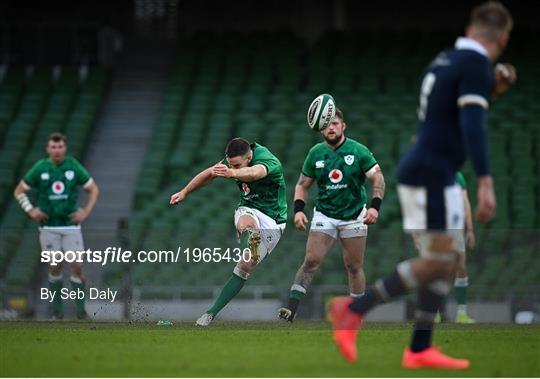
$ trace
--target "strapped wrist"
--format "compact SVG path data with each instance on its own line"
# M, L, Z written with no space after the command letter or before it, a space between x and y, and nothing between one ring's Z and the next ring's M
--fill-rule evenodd
M16 196L16 198L18 201L23 210L28 213L28 212L34 208L25 192L22 193Z
M370 208L372 208L378 211L379 211L382 204L382 199L378 197L373 197L371 201Z
M305 203L304 201L300 199L296 199L294 202L294 212L295 214L299 212L303 212L306 204Z

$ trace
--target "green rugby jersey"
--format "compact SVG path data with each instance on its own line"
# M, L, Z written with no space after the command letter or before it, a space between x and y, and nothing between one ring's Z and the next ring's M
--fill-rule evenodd
M462 189L466 189L467 188L467 184L466 180L463 175L459 170L456 174L455 179L458 184L459 184Z
M24 182L35 191L37 205L42 211L48 215L48 219L42 223L42 226L69 226L74 225L69 216L73 212L77 211L78 190L78 186L83 186L89 183L91 178L86 169L73 157L66 156L63 162L57 165L47 158L42 159L35 163L33 167L27 172L23 179Z
M254 142L251 146L253 153L253 158L249 165L252 166L260 164L266 167L267 171L267 176L259 180L250 182L244 182L240 180L236 180L238 186L240 190L240 199L239 206L244 206L256 209L260 211L276 221L278 224L286 222L287 214L286 188L283 170L281 163L278 158L269 151L269 149ZM224 158L223 163L229 166L228 162Z
M315 179L318 185L318 196L316 204L316 209L325 215L329 217L341 220L349 220L357 218L367 201L366 190L364 184L367 172L375 166L377 162L370 150L363 145L347 137L344 142L334 150L327 143L323 142L317 144L311 148L303 164L302 173L307 176Z

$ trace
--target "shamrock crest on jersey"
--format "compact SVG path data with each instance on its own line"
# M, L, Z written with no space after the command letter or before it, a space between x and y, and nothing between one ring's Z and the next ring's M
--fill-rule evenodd
M315 208L326 216L341 220L347 220L356 219L367 202L366 190L364 186L366 175L377 163L373 155L367 147L347 137L342 144L334 149L324 142L319 143L312 147L307 156L302 169L303 175L316 179L318 186L318 196Z

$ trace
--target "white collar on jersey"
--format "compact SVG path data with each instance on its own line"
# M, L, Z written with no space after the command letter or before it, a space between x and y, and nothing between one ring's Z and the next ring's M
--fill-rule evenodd
M473 39L465 37L458 37L455 43L455 48L459 50L460 49L474 50L475 51L487 57L488 56L488 52L487 51L480 43Z

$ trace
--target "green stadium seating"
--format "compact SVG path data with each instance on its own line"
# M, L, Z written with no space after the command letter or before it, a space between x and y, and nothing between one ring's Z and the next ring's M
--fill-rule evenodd
M7 124L0 154L0 201L7 206L2 207L0 226L0 280L4 280L8 286L19 287L27 287L34 283L39 267L39 243L36 231L37 225L29 220L12 196L13 190L17 182L34 163L45 156L44 148L47 135L54 131L64 132L68 139L70 153L81 160L92 127L104 94L107 77L106 71L98 67L89 67L87 77L81 80L77 69L72 67L60 67L38 66L30 70L15 66L10 66L4 79L0 84L0 98L12 99L0 107L0 123L4 120ZM30 72L28 79L25 72Z
M410 32L367 32L362 35L362 44L357 44L358 34L329 32L313 45L307 45L287 33L267 35L244 35L236 33L221 33L218 39L208 35L186 37L162 99L160 114L139 176L129 234L132 248L150 247L156 240L172 248L181 244L196 246L218 238L200 231L206 229L233 236L232 214L237 190L232 183L212 185L192 195L188 201L175 208L168 207L167 198L197 172L223 158L224 147L229 137L240 136L267 145L283 162L288 188L288 198L291 204L295 184L307 150L321 138L309 131L305 121L305 112L311 100L321 92L332 92L348 123L348 135L368 146L374 153L383 169L387 183L387 192L379 224L371 228L366 257L366 274L370 281L390 270L397 261L416 254L410 238L402 235L400 210L395 188L397 162L409 147L416 128L417 89L425 66L439 50L451 44L453 37L442 33ZM472 283L483 286L532 285L539 282L540 266L532 254L538 251L538 243L518 244L514 236L540 228L540 115L539 88L536 84L540 78L540 55L522 44L511 47L504 58L517 66L520 78L515 88L492 104L488 120L491 158L498 202L498 217L486 227L477 226L478 245L469 258ZM233 267L223 263L216 265L162 265L158 268L142 264L132 271L136 283L165 285L220 284ZM273 255L253 277L254 284L272 284L286 290L304 256L305 235L294 231L290 222L288 229ZM317 284L346 284L339 248L334 247L317 278ZM471 202L475 205L476 186L471 167L467 165L463 171L469 183ZM109 284L119 283L119 268L109 268L106 277ZM0 122L11 117L13 105L0 108Z

